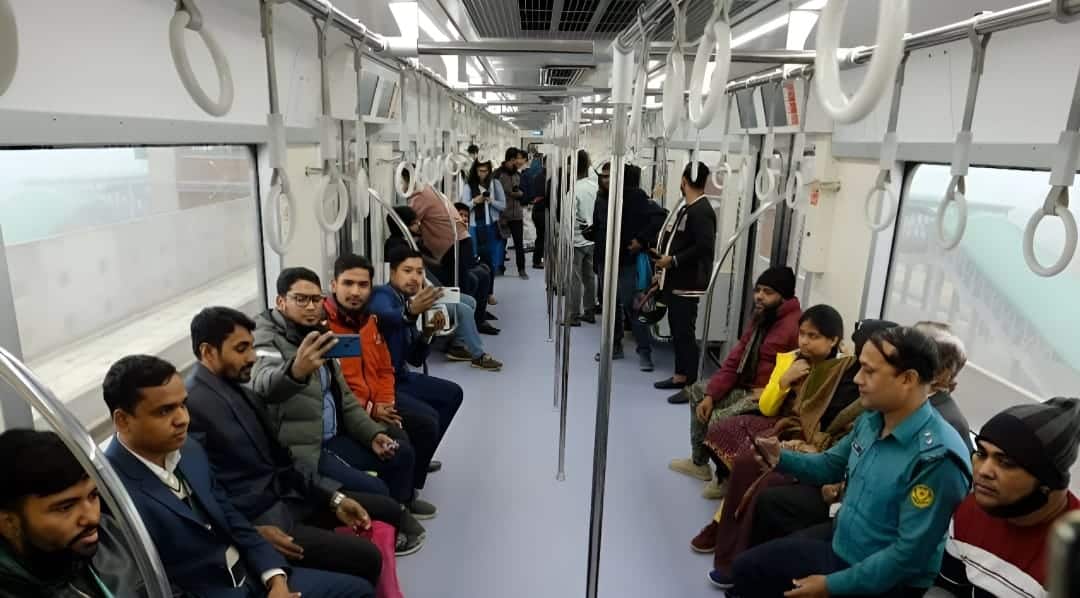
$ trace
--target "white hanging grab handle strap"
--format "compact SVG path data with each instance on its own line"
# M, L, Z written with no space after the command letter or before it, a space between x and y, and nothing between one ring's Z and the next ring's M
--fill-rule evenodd
M1041 209L1032 215L1025 229L1023 240L1023 253L1029 268L1038 275L1048 277L1057 275L1069 265L1077 249L1077 224L1074 216L1069 209L1069 189L1073 183L1080 153L1080 72L1078 74L1066 127L1060 136L1050 181L1051 188ZM1035 233L1042 219L1047 216L1056 216L1061 219L1065 229L1065 241L1062 253L1050 267L1043 266L1035 255L1034 246Z
M892 97L887 131L883 139L879 159L879 172L875 183L866 196L864 208L867 225L873 232L880 232L891 226L895 220L898 208L896 194L892 187L892 170L897 159L898 145L897 129L907 61L909 55L905 53L897 70ZM880 198L880 209L875 219L874 211L875 201Z
M714 10L705 27L705 32L698 46L690 80L689 117L694 126L700 130L709 126L716 116L723 98L730 73L731 59L731 32L729 12L729 0L714 0ZM710 91L703 104L702 96L705 76L711 53L715 49L715 66L710 83Z
M957 134L951 168L952 178L943 198L940 203L937 215L937 225L939 240L945 250L951 250L958 246L966 228L967 214L965 178L970 167L970 154L973 136L972 127L982 73L984 69L986 49L991 37L989 33L980 36L977 31L978 16L972 19L969 36L972 48L972 57L967 94L961 130ZM946 232L945 214L950 203L956 202L958 209L958 223L954 232L950 235Z
M419 188L417 168L413 165L420 164L415 152L410 150L410 141L408 123L407 97L408 81L408 70L403 68L399 75L399 114L400 118L399 141L399 148L402 155L402 159L395 169L395 188L397 192L406 197L413 195ZM409 174L409 181L405 181L404 174L407 170ZM415 159L414 163L408 162L410 155Z
M673 44L665 59L665 78L663 84L662 109L663 131L665 140L671 138L680 123L683 116L684 102L683 87L686 83L684 49L686 21L685 12L679 5L679 0L669 0L673 10Z
M635 78L634 92L632 97L631 110L628 127L628 158L630 162L636 162L642 144L645 137L642 127L644 101L648 80L649 49L650 45L647 29L644 22L643 7L639 6L637 17L637 25L641 32L642 37L637 58L637 72Z
M285 257L295 235L295 225L296 207L287 173L287 139L284 117L280 112L278 103L277 82L273 32L273 2L264 2L261 8L261 33L264 39L264 44L267 72L269 112L267 116L268 142L267 148L268 164L271 169L270 187L261 210L261 221L264 240L275 254ZM283 223L281 217L281 211L284 206L289 217L290 227L282 234Z
M803 187L804 178L801 171L803 164L803 156L806 144L806 135L805 131L808 118L808 112L810 92L812 85L812 75L804 79L803 107L802 112L799 116L799 129L793 140L791 152L789 174L785 191L785 201L788 208L793 210L797 208L801 191Z
M224 116L230 111L233 101L234 89L231 71L227 58L214 37L205 29L202 15L196 6L194 0L177 0L175 13L170 21L170 49L174 65L181 82L195 103L208 114L218 117ZM219 89L219 98L213 101L200 85L191 65L186 49L185 32L186 28L194 31L201 37L213 60L218 77Z
M336 121L332 116L327 44L327 34L332 21L333 5L325 1L324 6L328 14L323 18L313 18L316 30L318 55L320 66L320 96L322 113L320 117L320 152L323 163L323 171L315 195L316 200L315 213L317 222L324 231L331 234L338 232L343 226L348 216L350 204L350 198L338 165L339 147L334 135L338 129ZM328 220L326 216L326 206L328 198L332 198L336 203L336 209L333 219Z
M837 54L844 14L849 0L829 0L821 14L817 30L816 58L814 67L817 94L825 112L834 120L843 123L855 122L863 118L874 108L885 89L891 76L895 73L904 52L905 42L905 33L909 20L909 0L883 0L879 2L876 46L865 78L855 95L848 99L841 88Z
M0 0L0 95L4 94L13 80L18 66L19 46L18 30L14 12L8 0Z
M781 175L780 169L772 167L775 154L775 132L773 123L774 111L773 102L768 102L765 107L765 113L767 124L767 131L763 143L761 154L761 166L755 181L755 190L759 198L763 201L771 200L772 196L778 191L780 186L778 180ZM782 82L777 84L782 94Z
M356 119L354 127L354 143L352 175L352 201L357 210L356 215L361 219L367 218L370 212L370 200L367 189L369 185L368 176L363 162L367 157L367 150L366 129L363 121L364 115L361 102L362 90L362 39L351 39L353 49L357 99L356 110Z

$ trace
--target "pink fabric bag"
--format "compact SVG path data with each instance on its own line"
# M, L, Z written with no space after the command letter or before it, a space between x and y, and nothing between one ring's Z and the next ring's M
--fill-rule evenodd
M382 566L375 594L376 598L404 598L396 572L395 550L396 544L396 532L394 527L384 522L378 521L372 521L371 529L359 533L350 527L338 527L335 531L342 534L357 535L370 541L377 547L382 557Z

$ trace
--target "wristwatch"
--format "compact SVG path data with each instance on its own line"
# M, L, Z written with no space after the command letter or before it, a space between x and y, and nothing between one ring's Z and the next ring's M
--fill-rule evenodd
M337 510L343 502L345 500L346 496L340 492L334 492L331 499L330 504L333 510Z

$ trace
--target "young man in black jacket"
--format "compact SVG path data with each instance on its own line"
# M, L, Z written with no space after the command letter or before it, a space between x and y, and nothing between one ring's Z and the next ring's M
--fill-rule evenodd
M696 341L696 321L699 302L697 296L706 289L711 275L715 250L716 214L704 193L710 170L700 161L694 174L693 164L687 164L682 174L680 188L685 200L670 228L664 232L660 254L655 263L657 269L662 271L661 276L663 299L668 308L667 313L675 354L674 375L653 385L659 389L680 389L695 382L700 351Z
M617 299L619 310L616 317L614 355L615 360L622 358L623 314L627 314L631 321L632 331L636 341L641 371L654 370L651 354L651 338L647 326L638 320L633 312L633 301L637 290L637 256L653 245L666 217L665 209L651 201L646 192L640 188L641 168L628 164L624 168L624 191L621 221L620 250L618 257L618 276ZM608 191L610 180L610 163L605 161L598 173L599 190L594 208L593 220L596 238L594 264L598 273L604 272L608 201Z

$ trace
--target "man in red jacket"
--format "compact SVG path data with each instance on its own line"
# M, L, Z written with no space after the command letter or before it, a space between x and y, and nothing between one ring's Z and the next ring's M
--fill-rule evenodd
M675 459L668 465L672 470L709 482L705 492L706 498L719 498L719 485L713 482L713 475L708 463L709 453L704 444L704 438L711 419L745 393L764 388L767 384L778 354L796 349L798 342L798 322L801 315L801 306L795 295L795 274L788 266L768 268L756 281L754 292L755 311L752 321L724 362L721 368L713 374L705 388L699 383L684 389L667 400L673 404L690 403L691 457L687 459Z

